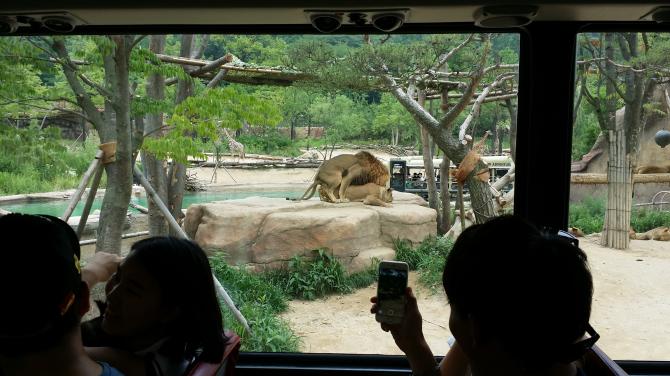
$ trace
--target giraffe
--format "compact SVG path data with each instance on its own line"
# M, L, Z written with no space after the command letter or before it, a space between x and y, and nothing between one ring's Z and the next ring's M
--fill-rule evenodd
M244 145L234 139L226 128L221 128L224 136L228 141L228 145L231 155L238 155L238 160L245 158Z

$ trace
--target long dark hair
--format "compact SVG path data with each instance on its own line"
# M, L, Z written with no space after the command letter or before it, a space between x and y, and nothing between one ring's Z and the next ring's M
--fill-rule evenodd
M223 322L218 300L216 296L213 279L208 259L202 248L192 241L171 237L153 237L136 242L132 247L129 256L137 260L158 283L161 290L164 304L177 307L180 314L167 328L171 343L162 349L167 355L176 355L185 353L192 354L201 351L200 359L209 362L217 362L221 360L225 343L223 332Z

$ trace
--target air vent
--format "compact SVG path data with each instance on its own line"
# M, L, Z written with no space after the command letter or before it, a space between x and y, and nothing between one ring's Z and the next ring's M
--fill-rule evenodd
M485 28L511 28L524 26L533 21L537 14L538 10L538 6L524 5L493 5L491 6L485 6L477 10L474 15L475 25Z
M34 31L47 31L55 33L68 33L74 31L77 26L87 24L83 20L67 12L47 12L43 13L31 13L9 14L0 14L0 34L11 34L23 29Z

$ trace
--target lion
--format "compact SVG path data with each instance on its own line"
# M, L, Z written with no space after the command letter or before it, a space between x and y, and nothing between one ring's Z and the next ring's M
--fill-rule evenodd
M581 229L577 227L568 227L568 232L574 236L577 237L584 237L585 235L582 229Z
M640 174L664 173L666 173L670 172L670 164L665 164L661 165L645 165L641 166L636 169L635 173Z
M350 185L364 185L368 183L374 183L380 186L388 186L390 176L389 172L383 164L371 154L362 150L354 155L350 154L342 154L323 162L317 171L314 181L307 189L299 200L305 200L311 198L314 194L318 185L320 185L331 202L346 202L346 196L344 193ZM334 195L339 185L338 196Z
M348 201L363 202L363 204L368 205L390 207L390 204L393 200L392 189L372 183L368 183L363 185L350 185L345 192L345 197ZM319 194L322 201L327 202L331 202L323 186L319 187Z
M636 233L631 230L630 235L630 239L645 240L670 241L670 227L665 226L661 226L648 231L643 233Z

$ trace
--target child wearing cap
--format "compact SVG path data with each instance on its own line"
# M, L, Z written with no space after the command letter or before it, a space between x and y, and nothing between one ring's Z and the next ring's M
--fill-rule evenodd
M0 297L3 302L0 312L0 374L7 376L21 375L116 376L123 374L105 363L97 362L87 356L82 345L80 326L81 316L89 310L89 289L82 279L79 262L80 252L78 239L69 225L56 217L37 215L10 214L0 217L0 237L3 243L0 254Z

